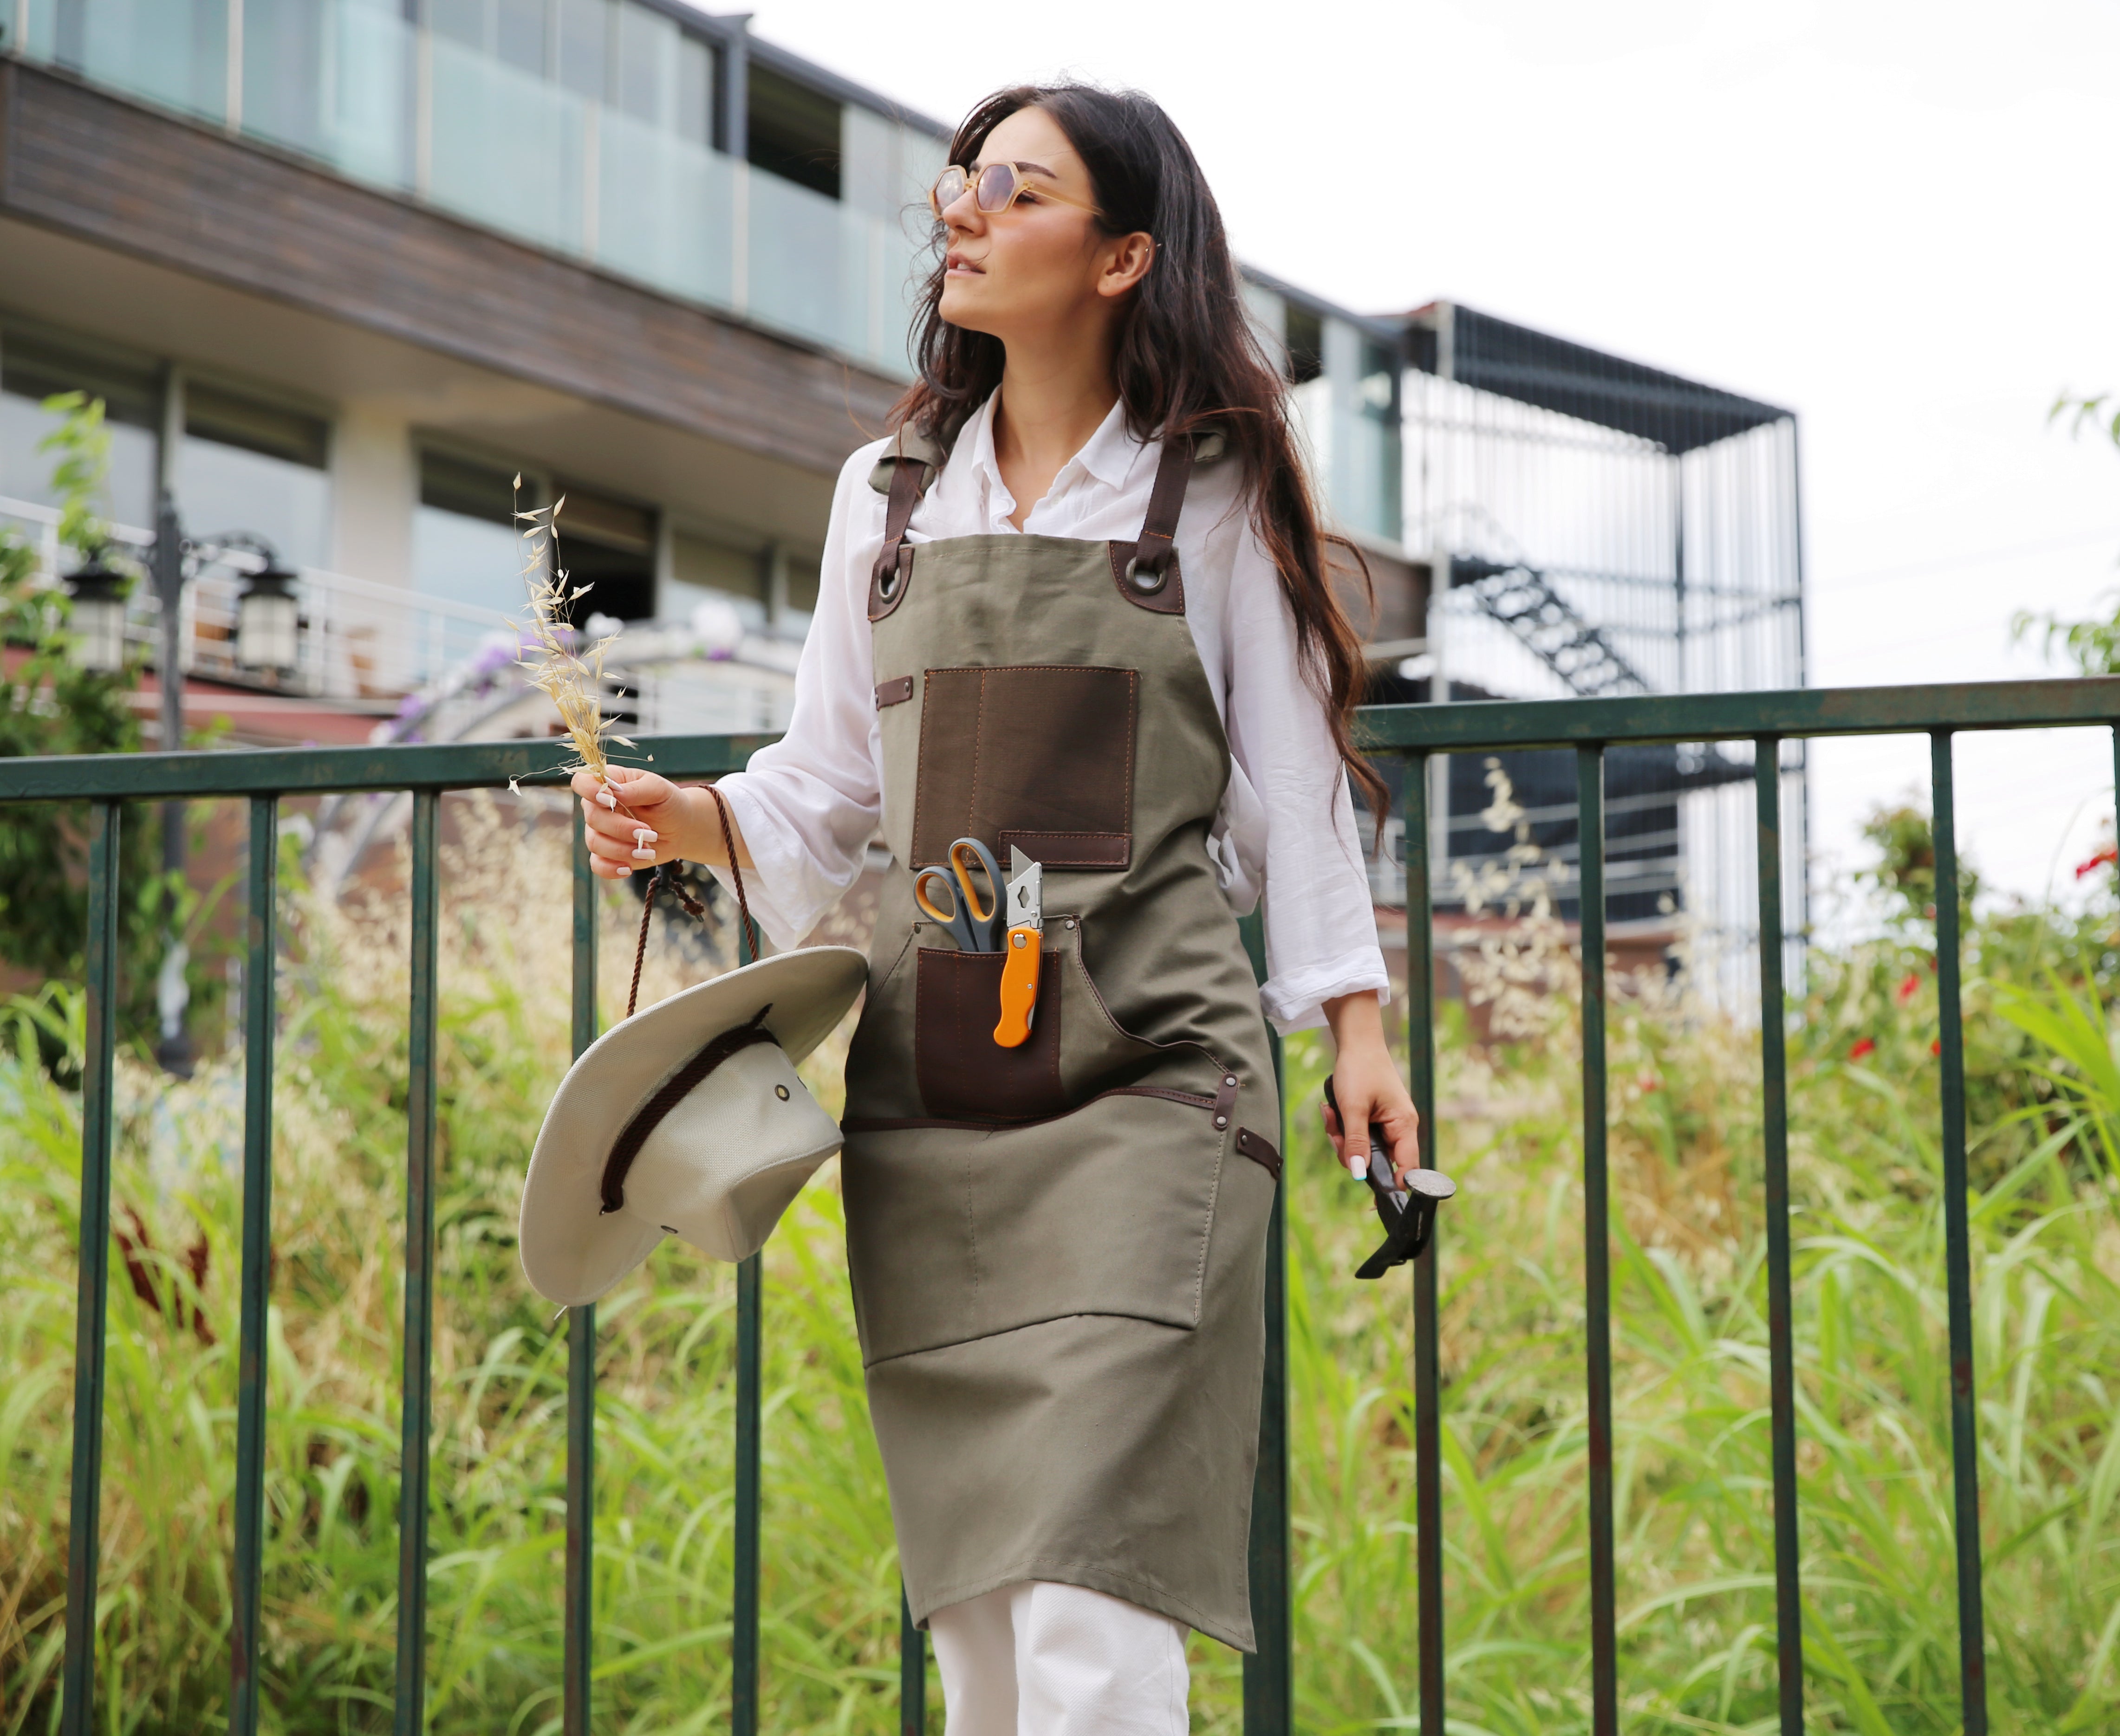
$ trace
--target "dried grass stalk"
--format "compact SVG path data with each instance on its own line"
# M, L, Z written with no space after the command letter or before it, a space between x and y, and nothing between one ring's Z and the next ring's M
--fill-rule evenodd
M565 503L564 495L549 507L523 510L519 506L522 478L514 477L515 511L525 557L521 572L528 592L529 628L539 654L520 659L532 685L545 692L554 703L578 757L568 770L587 769L608 785L607 742L632 749L636 744L613 731L613 720L602 716L603 659L616 635L602 637L578 651L585 636L570 622L573 606L590 592L590 584L570 588L570 574L560 564L557 519Z

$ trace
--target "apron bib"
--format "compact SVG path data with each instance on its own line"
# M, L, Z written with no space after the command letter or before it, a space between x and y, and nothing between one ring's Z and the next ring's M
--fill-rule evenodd
M890 847L865 1007L848 1060L843 1172L850 1272L870 1401L914 1618L1003 1585L1034 1579L1079 1584L1160 1612L1245 1650L1253 1648L1246 1553L1262 1373L1264 1237L1278 1174L1279 1098L1253 974L1206 849L1229 772L1229 745L1189 630L1173 538L1194 456L1188 440L1165 443L1143 534L1132 544L993 533L909 545L904 531L938 455L907 434L872 480L890 497L869 599L883 755L883 832ZM961 952L913 899L913 874L969 835L1007 866L1012 846L1044 864L1043 958L1030 1039L1015 1049L995 1044L1002 954Z

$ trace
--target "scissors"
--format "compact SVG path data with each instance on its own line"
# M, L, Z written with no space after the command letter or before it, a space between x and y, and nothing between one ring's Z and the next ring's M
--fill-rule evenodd
M916 903L926 916L947 928L962 952L992 952L999 950L998 927L1001 917L1001 894L1004 882L994 856L978 838L963 838L951 844L947 864L923 867L915 872L914 890ZM983 898L973 882L974 868L985 875L986 890Z

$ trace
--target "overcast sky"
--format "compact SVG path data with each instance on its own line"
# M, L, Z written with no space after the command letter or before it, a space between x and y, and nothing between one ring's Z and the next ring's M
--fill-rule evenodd
M2120 451L2048 425L2058 392L2120 389L2120 245L2113 155L2120 106L2120 6L2080 1L1680 3L1680 0L1321 0L1272 5L1094 0L1034 6L760 0L755 32L947 122L995 86L1064 70L1149 91L1188 133L1245 259L1359 310L1401 310L1443 296L1797 410L1802 420L1811 681L1822 685L1985 679L2047 672L2035 652L2009 643L2015 609L2085 611L2120 583ZM1967 740L1959 754L1968 851L1995 881L2033 891L2086 855L2112 811L2110 745L2101 731ZM1926 740L1822 745L1814 750L1815 845L1831 861L1856 858L1855 825L1875 802L1926 786Z

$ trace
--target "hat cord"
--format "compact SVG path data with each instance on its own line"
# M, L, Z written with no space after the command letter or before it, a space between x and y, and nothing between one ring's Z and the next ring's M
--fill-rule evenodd
M630 1019L635 1011L653 906L658 890L667 883L689 914L703 920L707 912L668 871L669 863L657 866L645 894L627 1003L626 1017ZM753 961L761 954L758 927L750 913L726 798L714 785L704 786L716 802L728 861L733 880L741 919Z

